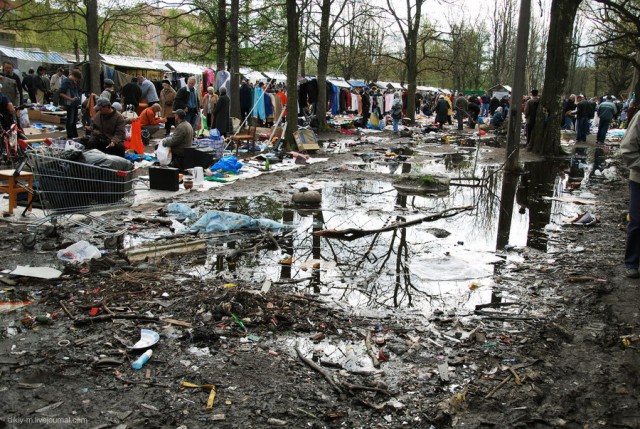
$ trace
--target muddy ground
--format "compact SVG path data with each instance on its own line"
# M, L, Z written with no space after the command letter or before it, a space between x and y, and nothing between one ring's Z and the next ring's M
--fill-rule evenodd
M33 302L11 313L0 315L0 427L181 427L260 428L264 427L427 428L640 428L639 281L624 278L622 261L627 200L626 181L613 144L607 157L617 168L618 179L592 182L588 188L596 197L593 211L600 222L590 227L567 225L554 232L552 253L524 246L511 246L495 251L491 299L472 309L433 305L427 311L410 305L353 307L320 292L307 282L293 280L265 281L261 278L237 274L234 267L245 258L254 258L245 271L259 270L260 252L251 250L239 260L219 258L216 266L205 265L207 254L197 253L129 264L117 251L80 266L65 266L63 278L48 281L4 275L0 302ZM326 155L330 161L287 172L267 174L212 190L210 196L192 192L180 200L195 206L266 193L276 201L289 202L292 183L303 179L329 182L387 179L385 173L340 168L355 158L352 153ZM25 251L20 247L21 226L2 223L4 268L11 270L18 264L63 266L54 254L69 241L64 229L57 238L41 236L35 250ZM127 348L139 338L141 327L157 331L161 337L143 370L133 370L130 363L142 353ZM226 252L271 244L263 235L226 244ZM478 162L488 165L498 164L505 154L501 148L484 148ZM170 198L137 210L133 215L155 216ZM451 147L434 145L425 150L437 154L451 151ZM133 212L120 211L111 216L128 220ZM469 279L467 295L473 295L478 284ZM208 407L212 385L216 388L212 407ZM199 265L209 267L206 273L188 268ZM29 318L55 314L55 320ZM324 269L322 260L311 271ZM184 387L183 382L207 387Z

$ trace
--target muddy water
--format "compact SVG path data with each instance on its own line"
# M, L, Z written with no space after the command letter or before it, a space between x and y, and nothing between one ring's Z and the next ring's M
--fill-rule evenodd
M290 288L303 292L313 292L357 308L382 308L415 307L420 311L431 312L435 309L471 308L495 299L493 277L497 266L521 258L516 252L501 252L505 246L530 246L546 252L554 245L544 227L567 216L566 205L542 197L560 196L567 180L558 167L548 163L528 164L524 175L504 176L498 167L477 166L472 158L448 156L418 164L400 163L395 167L384 161L355 167L376 171L391 166L389 173L395 174L395 169L408 173L445 175L451 180L448 192L431 195L408 195L400 193L392 186L397 177L387 176L383 179L312 183L322 189L321 207L301 209L285 205L266 195L237 199L226 204L225 210L272 219L284 223L293 231L281 250L264 250L243 256L235 265L228 266L219 252L211 251L205 264L194 271L203 276L230 269L233 277L261 284L268 280L275 287ZM450 208L472 205L474 210L454 217L371 235L351 241L323 238L313 233L325 229L377 229L396 223L409 221ZM243 247L242 243L230 242L223 246L234 248ZM290 257L291 265L280 263Z

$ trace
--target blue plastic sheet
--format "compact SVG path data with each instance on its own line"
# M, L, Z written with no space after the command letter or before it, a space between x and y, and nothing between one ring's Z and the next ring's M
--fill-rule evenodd
M189 228L193 232L202 232L207 233L224 232L242 230L248 230L252 231L265 229L277 231L285 227L283 224L267 219L254 219L246 215L235 213L215 210L211 210L206 213L195 223Z
M198 216L195 210L183 203L171 203L167 205L167 210L168 214L175 217L180 220L181 219L194 219Z
M224 156L209 169L213 172L220 170L231 172L238 174L243 165L235 156Z

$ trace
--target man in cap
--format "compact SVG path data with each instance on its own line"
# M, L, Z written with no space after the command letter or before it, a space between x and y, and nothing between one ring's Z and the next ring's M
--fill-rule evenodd
M185 148L192 148L193 136L193 129L190 123L186 119L186 113L181 109L175 110L175 117L176 127L174 133L162 140L161 144L166 147L170 147L172 154L172 166L182 169Z
M124 157L125 151L124 142L126 138L126 122L123 116L113 108L109 100L102 98L98 98L94 108L97 113L93 118L92 135L87 145L87 149L97 149L108 154Z
M117 93L116 93L113 80L109 79L105 79L104 82L104 89L102 93L100 94L100 98L104 98L108 100L109 100L110 103L114 103L118 97Z

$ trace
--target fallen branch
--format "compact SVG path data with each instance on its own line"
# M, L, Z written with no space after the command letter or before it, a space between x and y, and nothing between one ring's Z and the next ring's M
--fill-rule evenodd
M154 223L158 224L162 226L167 226L169 227L173 225L173 223L171 219L167 218L162 218L142 217L136 217L132 219L133 222L142 223Z
M70 313L69 309L65 306L64 302L60 300L59 303L61 306L64 312L73 320L75 320L75 316Z
M378 392L388 396L392 396L392 395L388 390L376 387L372 387L361 385L352 384L347 382L343 382L340 384L346 388L346 389L351 390L356 390L369 391Z
M441 219L455 216L466 211L472 210L474 206L464 206L445 210L439 213L426 216L410 221L397 223L379 229L371 230L365 230L353 228L349 228L344 230L322 230L314 232L314 235L329 238L333 238L350 241L366 236L378 233L392 231L400 228L404 228L426 222L430 222Z
M512 374L509 374L502 382L487 394L484 398L484 399L488 399L500 389L510 380L514 377L513 376Z
M497 302L493 303L479 304L475 306L475 310L480 310L486 308L491 308L509 306L518 305L522 305L521 303L517 302Z
M365 340L365 344L367 351L368 354L372 360L374 368L379 368L380 365L379 360L373 351L371 341L371 331L367 329L367 332Z
M295 349L299 357L305 364L318 373L323 376L332 387L340 394L344 393L340 387L334 382L329 373L328 373L312 361L304 356L304 355L297 345Z
M74 327L89 325L100 322L109 321L116 319L120 319L139 320L151 322L163 322L157 317L152 317L141 315L132 314L128 314L120 315L116 314L112 315L109 314L87 318L79 319L74 320Z

